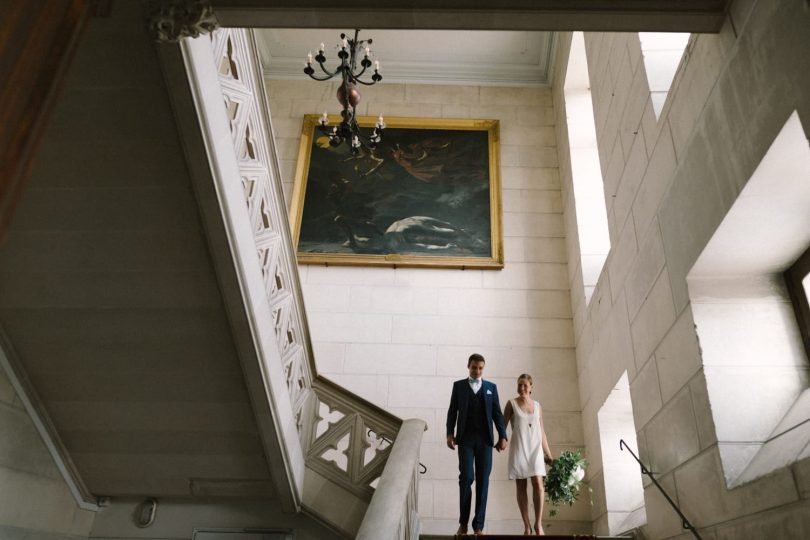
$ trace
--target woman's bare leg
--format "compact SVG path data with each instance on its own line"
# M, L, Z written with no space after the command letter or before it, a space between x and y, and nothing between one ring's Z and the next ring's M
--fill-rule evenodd
M531 529L528 511L528 504L527 483L527 479L516 479L516 493L518 505L524 525L524 535L528 535L531 534Z
M537 535L545 535L541 525L541 520L543 512L544 498L544 493L543 476L532 476L531 481L533 490L534 520L534 528Z

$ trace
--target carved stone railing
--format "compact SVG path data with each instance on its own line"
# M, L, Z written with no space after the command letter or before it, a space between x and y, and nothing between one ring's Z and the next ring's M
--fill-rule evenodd
M403 422L387 461L379 484L356 536L356 540L418 540L421 528L418 513L419 452L423 433L427 424L421 420L411 419Z
M366 511L402 424L401 420L318 375L314 363L293 247L272 135L269 111L253 32L245 29L220 29L211 34L210 41L223 101L255 243L255 251L262 274L267 301L270 306L279 356L282 364L286 387L306 464L302 504L304 509L353 537ZM410 496L415 506L416 491Z
M220 83L248 211L253 228L256 251L263 277L268 301L272 310L277 346L282 360L289 396L299 433L303 432L308 421L303 412L310 393L314 373L300 301L296 301L296 295L300 297L294 254L290 253L289 234L289 228L270 129L263 81L257 77L255 43L251 32L243 29L219 29L212 34L212 49Z
M399 420L368 403L358 406L357 398L326 379L318 378L314 384L317 405L315 420L306 436L311 442L307 447L306 464L310 469L335 482L367 501L371 500L376 484L382 473L401 424Z

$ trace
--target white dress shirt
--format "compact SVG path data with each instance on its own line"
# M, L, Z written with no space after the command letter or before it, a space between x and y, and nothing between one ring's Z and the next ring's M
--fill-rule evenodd
M470 378L469 377L468 382L474 394L477 394L482 385L482 379L478 379Z

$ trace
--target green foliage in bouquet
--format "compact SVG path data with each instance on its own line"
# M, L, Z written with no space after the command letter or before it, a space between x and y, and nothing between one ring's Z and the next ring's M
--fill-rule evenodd
M574 451L563 451L558 458L554 460L544 480L546 499L553 507L548 514L552 517L557 515L557 507L561 504L566 503L570 506L577 500L587 462L581 455L581 450Z

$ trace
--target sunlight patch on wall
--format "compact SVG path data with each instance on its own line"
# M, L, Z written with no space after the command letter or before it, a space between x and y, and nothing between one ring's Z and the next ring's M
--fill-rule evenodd
M603 182L598 153L595 124L583 33L574 31L564 89L577 225L585 299L589 303L610 249L610 242Z

